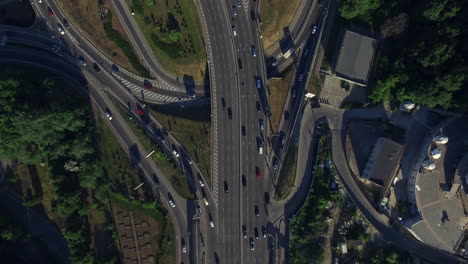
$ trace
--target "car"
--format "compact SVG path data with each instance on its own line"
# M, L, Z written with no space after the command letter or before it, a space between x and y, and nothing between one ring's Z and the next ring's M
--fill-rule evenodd
M315 24L312 29L312 32L310 33L315 34L316 33L317 27Z
M264 129L264 123L263 119L259 119L259 125L262 132Z
M251 18L254 22L256 19L256 15L254 10L252 9L251 8L250 13Z
M254 240L252 239L254 238L250 238L250 246L251 250L254 250L255 244Z
M247 230L245 225L243 225L242 228L243 237L246 238L247 238Z
M232 29L234 37L235 36L237 36L236 26L234 25L232 25Z
M187 252L186 247L185 241L182 239L181 242L182 248L182 252L185 253Z
M246 179L245 175L242 175L241 178L242 184L245 188L246 184Z
M157 140L158 140L164 144L165 142L164 136L162 132L160 132L162 131L158 129L157 131L156 129L155 135Z
M263 238L266 238L267 234L265 226L262 226L262 234Z
M256 47L254 46L251 47L251 52L253 57L256 57L257 53L256 55Z
M176 149L174 148L172 152L175 157L179 157L180 155Z
M63 23L67 29L68 27L69 29L70 24L69 26L69 23L66 18L63 18Z
M200 186L203 187L205 186L203 180L200 178L198 182L199 182Z
M87 64L85 60L82 56L79 56L78 59L78 63L82 66L87 66Z
M256 101L256 106L257 112L260 112L261 108L260 102L258 101Z
M228 193L229 191L229 187L227 181L224 181L224 189L225 193Z
M152 90L153 88L152 83L148 80L145 79L144 82L144 88L148 90Z
M241 7L241 0L237 0L237 6L240 7Z
M232 6L233 15L236 16L237 16L237 10L236 6Z
M254 207L255 216L257 216L258 218L259 214L259 208L256 204Z
M259 178L261 177L261 175L259 167L257 165L256 170L256 177Z
M96 72L100 72L100 68L97 63L93 63L93 67Z
M213 228L214 228L214 223L211 219L210 221L210 227Z
M292 98L294 99L296 96L296 89L293 89L292 92Z
M57 27L57 29L62 36L63 34L64 36L65 32L62 26L60 25L62 24L58 24Z
M112 67L112 71L116 73L120 72L119 71L119 69L117 65L115 64L113 64Z
M232 111L230 107L228 107L228 117L231 121L232 117Z
M112 115L107 111L105 113L107 118L109 119L107 120L112 120Z
M175 208L175 204L173 200L171 199L169 199L169 203L172 208Z
M259 78L257 81L256 79L256 85L258 89L262 88L262 82Z
M42 0L38 0L38 3L42 3Z
M259 237L259 233L257 227L255 227L254 230L255 239L257 239L258 241Z
M138 114L143 116L145 113L142 109L138 108L137 107L137 112Z
M222 107L225 108L226 106L225 100L223 96L221 99L221 101Z
M246 128L243 124L243 126L241 126L241 132L242 136L246 136Z
M48 7L48 12L50 16L54 16L54 14L50 7Z
M304 56L308 56L309 52L309 49L305 49L304 54Z
M207 205L208 207L209 203L206 197L203 197L203 200L206 207Z
M271 63L272 67L276 67L278 64L279 63L278 60L275 59L272 63L272 65Z
M192 98L195 98L196 96L195 92L192 90L191 90L187 92L187 95Z
M302 82L304 77L304 74L300 74L298 80L300 82Z
M279 161L277 157L274 157L273 160L273 169L277 170L279 166Z

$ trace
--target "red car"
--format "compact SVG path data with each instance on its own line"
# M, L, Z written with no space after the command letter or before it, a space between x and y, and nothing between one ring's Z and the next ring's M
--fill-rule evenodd
M259 167L256 167L256 177L259 178L261 177L261 175Z
M143 115L144 115L144 111L138 108L137 109L138 114Z
M144 80L144 88L148 90L152 90L153 88L151 82L147 80Z
M54 14L50 7L48 7L48 12L50 16L54 16Z

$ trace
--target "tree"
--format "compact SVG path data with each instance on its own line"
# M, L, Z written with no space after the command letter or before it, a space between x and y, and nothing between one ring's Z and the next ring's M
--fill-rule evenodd
M180 31L172 30L169 35L169 39L174 42L178 42L181 36L181 33L179 32Z
M386 19L382 26L380 26L380 31L383 38L388 38L393 36L397 36L404 32L407 29L408 25L408 16L406 13L402 13L398 15L397 16Z
M459 11L460 11L460 7L458 3L454 1L448 0L433 0L426 4L422 11L422 16L426 19L430 21L436 21L440 22L456 16Z
M145 0L145 4L148 6L150 6L154 5L154 0Z
M78 172L80 168L79 167L77 162L73 160L71 160L67 161L64 165L64 169L67 171L72 172Z
M339 8L339 12L342 17L346 19L350 19L363 15L367 15L371 13L378 8L379 8L381 4L381 0L342 0L338 3L340 4Z

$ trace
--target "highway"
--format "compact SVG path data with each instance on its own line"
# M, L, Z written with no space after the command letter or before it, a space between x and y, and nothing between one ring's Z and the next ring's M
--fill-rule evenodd
M112 73L115 78L123 85L133 92L135 96L152 103L167 103L182 102L199 104L202 103L209 103L205 96L210 96L205 92L206 87L193 86L189 80L180 80L177 78L173 79L162 72L157 72L164 75L156 75L156 79L150 80L154 90L148 90L143 87L146 79L118 65L119 72L117 73L111 70L113 64L112 60L108 58L100 51L73 25L72 21L68 20L70 26L64 28L66 34L62 35L58 34L57 29L58 22L63 25L63 18L67 18L58 4L52 0L44 1L40 4L33 5L38 14L42 17L51 30L50 35L53 35L62 42L62 46L69 51L78 54L85 53L93 56L93 61L88 61L90 68L95 61L102 70L106 70ZM198 98L192 98L188 96L188 91L194 91ZM47 9L49 5L55 16L49 16ZM154 65L150 65L149 69L153 69Z

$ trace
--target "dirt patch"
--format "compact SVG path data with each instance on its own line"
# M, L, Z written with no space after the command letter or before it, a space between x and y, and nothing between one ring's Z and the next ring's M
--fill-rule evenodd
M120 244L120 247L124 262L128 262L157 263L175 263L175 256L169 256L172 251L168 251L163 244L168 244L174 247L174 235L171 231L167 229L166 218L162 221L158 221L152 217L150 217L138 210L133 210L125 209L117 204L112 202L112 208ZM164 243L159 243L159 241L164 241Z
M291 67L283 72L282 76L278 78L271 79L268 83L269 95L269 100L272 114L270 118L272 129L272 134L276 133L280 123L284 107L289 90L289 86L291 82L295 68Z
M83 35L89 40L102 52L113 61L125 68L135 72L135 70L131 65L128 59L120 48L110 39L109 39L104 31L103 24L103 20L102 20L99 12L101 8L106 8L112 10L109 0L102 0L103 5L99 7L99 1L93 0L58 0L58 2L66 14L72 24L78 28ZM125 39L129 40L124 30L117 17L113 15L112 20L112 27L123 35Z
M266 49L282 37L284 32L284 28L290 25L292 19L301 0L267 0L262 2L260 12L261 23L262 21L261 28L263 37L262 38L263 44Z

